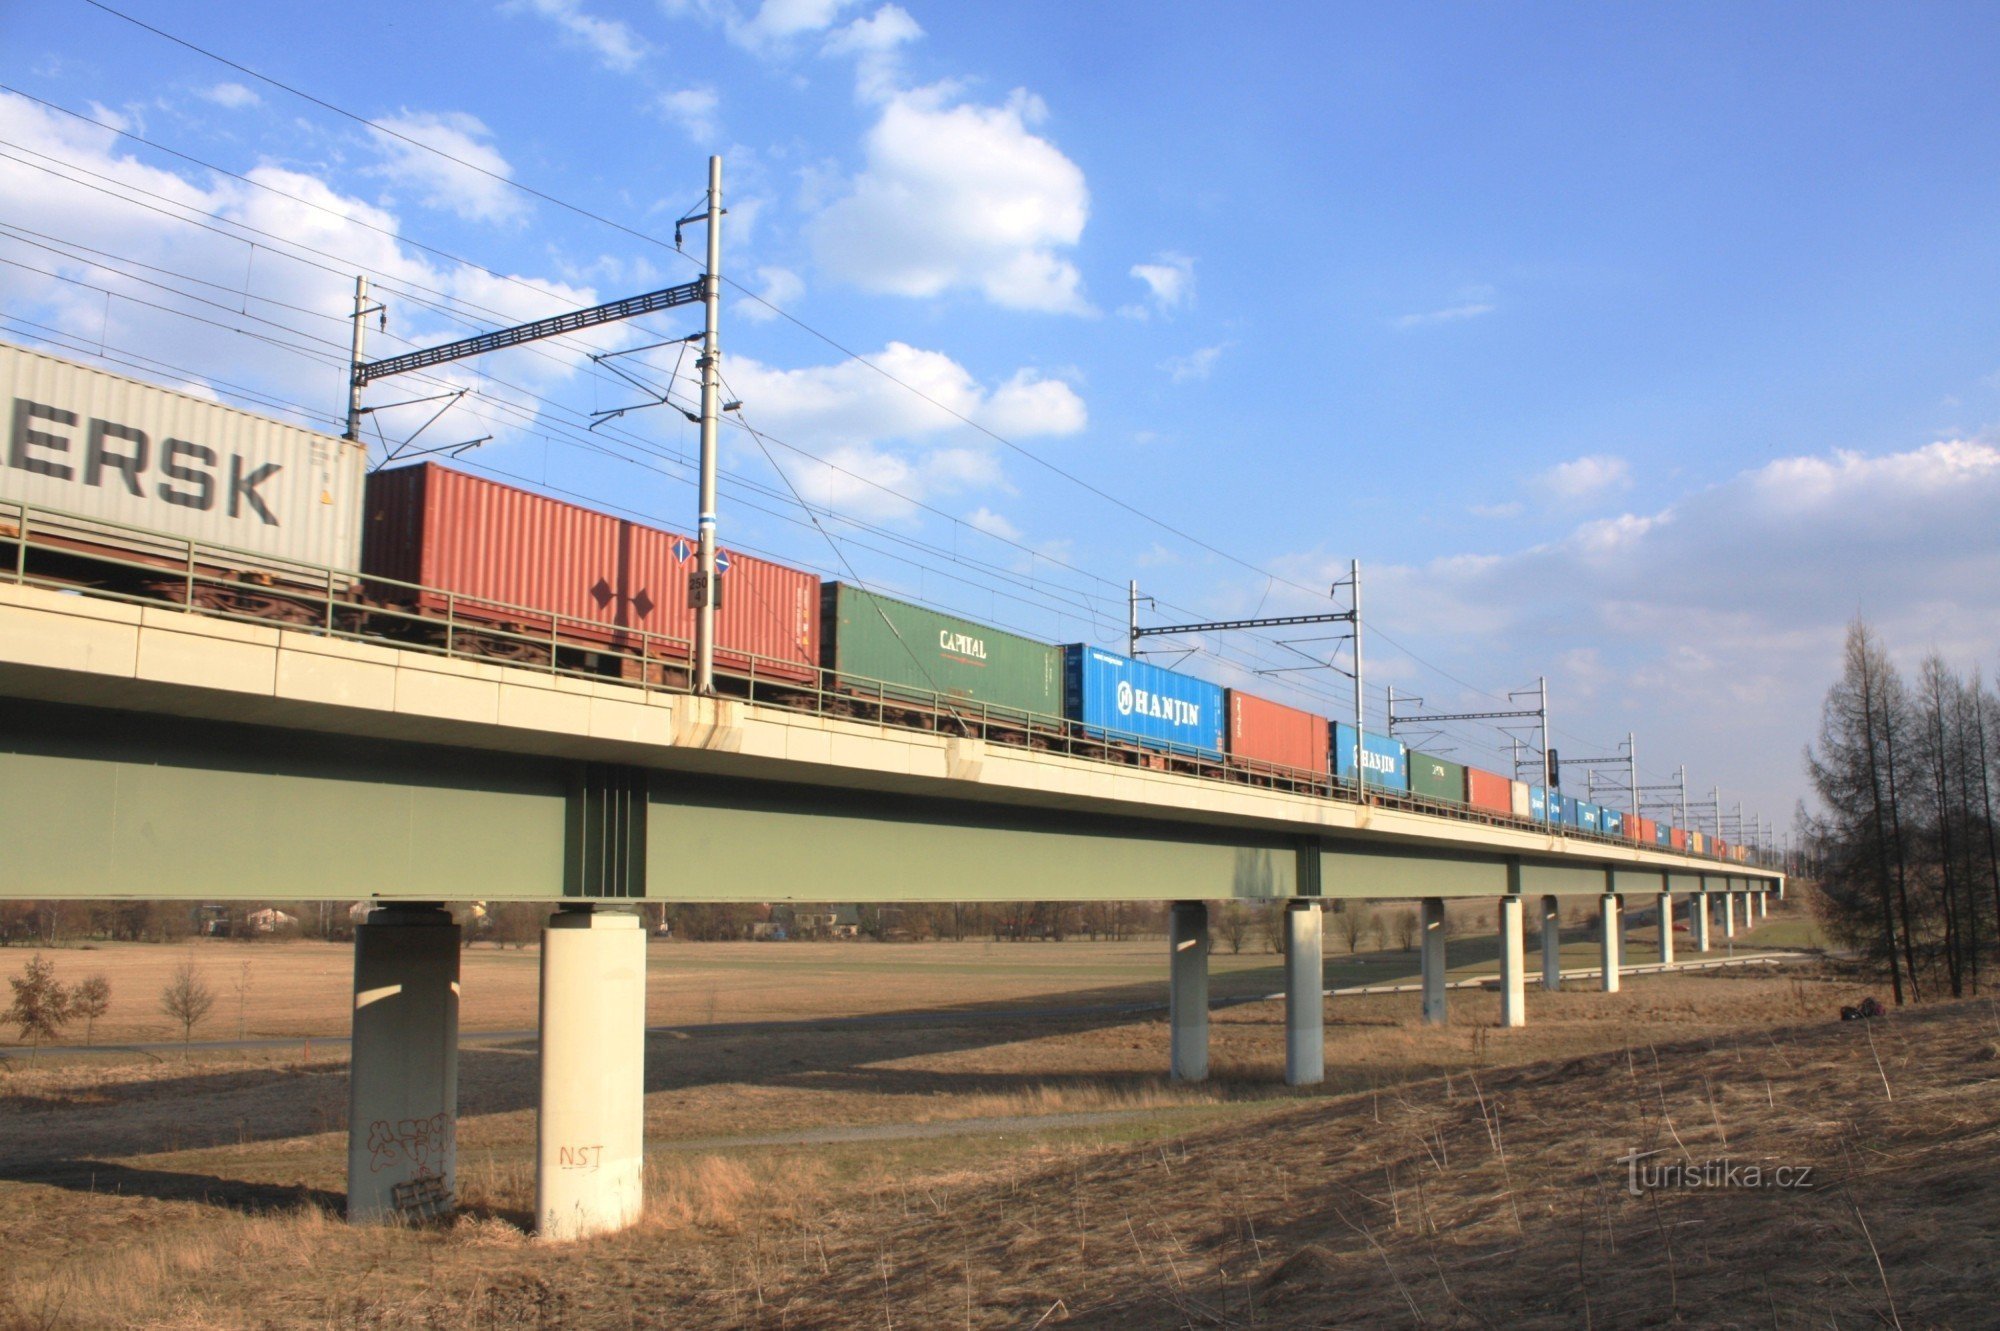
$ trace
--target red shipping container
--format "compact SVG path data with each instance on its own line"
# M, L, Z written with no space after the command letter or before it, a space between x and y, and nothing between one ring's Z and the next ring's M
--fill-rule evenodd
M1308 771L1322 775L1328 774L1330 751L1329 723L1326 718L1251 695L1232 688L1226 691L1227 732L1226 743L1230 756L1241 761L1271 767Z
M362 565L365 574L427 588L413 599L423 613L488 624L529 635L547 634L556 616L560 639L639 653L643 634L647 657L684 662L691 657L695 613L688 605L693 539L430 463L372 473L367 482ZM717 670L757 676L811 683L818 675L820 592L816 576L740 554L731 554L717 618ZM399 600L411 596L397 588L377 589Z
M1673 849L1685 851L1687 849L1686 834L1682 828L1670 828L1670 843Z
M1475 768L1466 767L1467 803L1475 808L1504 815L1512 815L1512 798L1511 781L1507 778Z

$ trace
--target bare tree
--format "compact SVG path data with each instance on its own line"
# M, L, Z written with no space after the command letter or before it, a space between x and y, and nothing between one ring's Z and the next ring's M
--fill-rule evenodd
M107 977L101 974L94 974L77 983L72 993L72 1014L86 1021L86 1045L93 1042L95 1021L103 1018L108 1010L112 987Z
M1393 927L1397 942L1403 950L1415 949L1421 933L1421 928L1417 911L1403 910L1395 913Z
M192 1029L208 1015L215 1003L215 996L202 978L191 954L181 960L162 991L160 1003L162 1011L182 1027L184 1046L190 1041Z
M37 953L26 965L23 975L9 979L14 994L5 1019L20 1028L21 1036L37 1052L42 1043L54 1039L73 1014L73 996L68 987L56 980L53 963Z
M1232 954L1240 954L1241 950L1249 929L1249 913L1241 901L1231 899L1222 903L1218 916L1218 931L1229 945Z
M1356 900L1345 903L1345 909L1334 917L1335 932L1345 944L1349 954L1357 953L1360 940L1376 928L1375 915L1366 903Z

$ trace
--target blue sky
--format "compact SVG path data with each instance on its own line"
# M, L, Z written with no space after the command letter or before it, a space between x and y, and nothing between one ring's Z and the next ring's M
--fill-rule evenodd
M1303 611L1354 556L1368 577L1370 682L1458 711L1548 675L1562 746L1607 753L1631 730L1649 783L1688 763L1691 783L1786 823L1844 622L1865 612L1912 658L1934 646L1967 666L2000 644L2000 328L1994 15L1979 5L1376 6L934 5L814 0L521 0L450 7L120 3L130 15L365 119L365 125L75 0L0 7L0 82L100 125L0 92L0 280L9 338L54 344L278 410L336 411L341 377L325 351L358 270L391 293L387 351L688 279L696 269L664 246L510 187L497 176L670 243L673 219L699 201L709 152L727 161L726 273L806 326L738 298L725 313L726 373L750 423L810 456L727 439L723 540L1051 638L1121 642L1124 580L1135 577L1177 617ZM469 463L688 526L693 430L660 409L587 436L580 414L631 399L572 343L553 343L441 376L475 392L424 438L495 436ZM1335 673L1248 674L1299 656L1265 641L1215 639L1188 667L1344 716L1351 686ZM1429 743L1493 767L1506 740L1492 727L1451 726ZM630 347L696 327L674 314L587 339L596 350ZM143 299L304 345L304 355L137 303ZM826 535L800 520L793 489L823 509ZM412 408L379 417L392 438L421 422ZM249 182L119 136L121 128ZM629 357L664 378L673 353Z

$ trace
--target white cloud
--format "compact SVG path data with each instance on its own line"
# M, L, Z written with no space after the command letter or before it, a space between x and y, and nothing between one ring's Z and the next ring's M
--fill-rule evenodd
M1031 132L1048 114L1039 99L1019 90L1000 106L952 104L948 94L934 88L891 95L864 143L866 166L806 229L816 259L829 275L865 291L925 298L967 288L1004 308L1075 314L1091 313L1078 270L1065 253L1080 241L1090 206L1083 172L1048 140Z
M857 515L895 515L907 505L867 483L871 480L916 500L1003 485L996 444L957 418L963 417L1010 439L1069 436L1086 428L1087 414L1083 401L1068 384L1023 370L990 389L948 355L894 341L867 359L900 382L920 390L930 402L855 360L797 369L779 369L740 357L729 362L726 372L729 387L743 400L745 421L823 457L832 467L782 456L782 463L807 497Z
M262 100L257 92L240 83L224 82L198 93L203 99L228 109L244 109L260 105Z
M1369 600L1381 625L1419 656L1496 693L1548 674L1559 728L1605 743L1638 732L1642 766L1661 773L1684 761L1698 790L1714 785L1783 822L1804 790L1798 755L1815 727L1820 700L1837 673L1843 627L1860 612L1911 659L1935 646L1955 663L1992 662L2000 631L2000 447L1988 440L1953 439L1892 453L1836 452L1777 460L1685 496L1658 512L1584 522L1559 540L1510 553L1461 555L1414 566L1369 567ZM1345 571L1343 561L1299 559L1286 567L1299 581L1317 585ZM1473 710L1444 700L1435 675L1422 688L1438 710Z
M343 345L355 271L403 288L423 287L480 308L467 316L495 327L597 302L591 287L536 279L526 286L455 265L434 265L396 240L403 220L387 209L343 193L314 175L267 165L245 171L249 183L208 175L184 176L137 161L110 132L44 111L20 98L0 93L0 138L92 175L72 183L16 162L0 161L0 197L36 199L37 228L130 261L157 266L235 293L228 321L284 341L326 338ZM0 312L61 330L69 336L55 351L91 359L102 342L108 356L146 359L112 367L141 378L189 384L206 395L203 376L250 388L266 398L251 409L327 427L326 416L343 408L338 371L319 356L297 356L277 345L167 313L158 306L176 306L222 321L213 309L193 307L96 265L37 252L35 266L133 298L105 300L97 290L0 265ZM555 389L577 374L578 356L553 359L520 348L437 376L482 391L453 409L432 433L493 434L502 447L542 410L529 393ZM462 337L466 327L391 297L390 331L369 330L371 350L386 352ZM257 230L254 258L247 240L180 224L153 208L182 209ZM436 404L370 417L392 439L415 428ZM143 190L148 208L133 208L113 196ZM287 258L287 242L319 251L302 262ZM0 253L29 262L22 247L0 240ZM522 385L520 392L481 376L488 373ZM339 271L328 272L325 256L338 256ZM375 391L369 401L391 400L388 391ZM496 415L501 403L518 415Z
M1581 457L1561 463L1540 474L1536 481L1538 487L1557 498L1569 502L1582 502L1610 493L1628 490L1632 484L1629 465L1625 459L1613 455L1598 454Z
M761 300L740 299L732 307L732 312L755 322L763 322L778 318L778 310L783 310L804 294L805 286L801 278L791 270L781 267L765 266L757 269L756 274L760 287L758 294Z
M689 88L661 94L656 98L655 105L662 114L678 125L698 144L707 144L717 137L719 130L716 114L720 99L712 88Z
M1470 506L1469 511L1475 516L1492 519L1507 519L1520 516L1524 510L1524 505L1517 500L1491 504L1477 504Z
M1120 307L1119 314L1143 320L1156 311L1163 313L1179 308L1192 300L1194 285L1193 260L1190 256L1170 252L1159 255L1153 262L1135 264L1129 274L1146 285L1151 305L1135 304Z
M1170 358L1161 365L1175 383L1181 383L1205 380L1209 378L1216 363L1230 344L1220 343L1193 351L1184 355Z
M1493 312L1496 306L1488 302L1471 301L1426 312L1405 314L1395 319L1392 324L1398 329L1405 330L1426 326L1467 321Z
M891 98L901 80L900 52L902 47L922 37L924 31L905 10L892 3L885 4L872 15L855 20L832 34L821 50L827 56L852 55L856 57L856 94L867 102L880 102Z
M515 0L509 8L531 12L554 23L563 34L566 43L589 50L605 68L622 73L633 71L650 51L650 45L622 20L600 18L587 12L577 0Z
M513 172L509 162L489 143L490 132L481 120L464 112L406 112L382 119L371 133L386 159L375 172L414 192L425 206L448 211L471 221L515 222L528 212L523 196L505 183Z
M971 527L1008 541L1019 542L1024 534L1016 525L1004 516L981 505L964 519Z

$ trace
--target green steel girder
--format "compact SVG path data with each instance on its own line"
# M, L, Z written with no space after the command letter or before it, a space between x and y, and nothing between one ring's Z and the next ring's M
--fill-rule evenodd
M1506 858L1257 832L1200 824L674 773L561 759L8 699L0 700L0 898L384 899L771 901L1133 900L1497 896L1507 892ZM1604 891L1604 869L1529 859L1522 866L1523 893L1594 894ZM1660 873L1618 870L1619 891L1658 891ZM1693 891L1694 875L1674 874L1676 890Z

